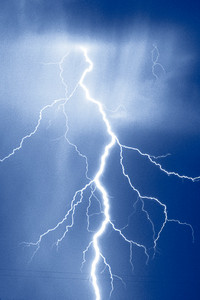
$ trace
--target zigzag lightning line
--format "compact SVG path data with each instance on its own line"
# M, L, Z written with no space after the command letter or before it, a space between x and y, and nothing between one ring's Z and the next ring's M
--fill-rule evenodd
M111 149L116 145L119 149L119 160L123 176L127 179L128 186L138 195L138 201L141 200L143 213L145 213L147 220L151 223L154 248L154 255L156 249L157 243L164 228L167 222L175 222L180 225L184 225L190 228L194 240L194 234L192 226L188 223L173 219L168 218L167 210L167 206L158 199L150 196L142 195L139 190L135 187L126 171L123 163L124 155L123 153L124 149L138 152L142 157L146 158L162 172L170 176L176 176L177 178L195 181L199 180L200 176L196 177L192 177L184 175L164 169L161 164L156 161L157 158L165 157L170 154L156 157L140 151L140 149L121 144L118 138L112 129L103 106L99 101L91 97L88 87L84 84L84 80L87 74L93 70L93 63L89 57L86 49L81 46L80 50L85 61L88 65L71 94L68 97L67 84L63 76L63 65L69 54L65 54L59 63L49 63L58 65L60 72L59 76L62 84L65 90L65 97L54 101L40 110L38 121L33 131L22 138L18 146L11 151L11 153L0 159L0 163L10 158L23 147L24 142L36 134L41 123L44 111L58 104L62 108L66 123L65 122L66 130L64 136L69 145L73 147L79 156L85 160L86 169L85 174L88 183L84 186L75 192L71 202L70 208L66 213L63 219L52 228L41 234L36 242L23 242L24 245L35 247L31 260L40 248L42 239L70 219L71 221L66 225L65 230L60 238L55 243L57 248L70 229L74 224L74 217L77 207L83 201L86 190L90 188L90 192L89 203L86 211L87 223L87 229L90 233L90 216L89 211L92 197L99 201L100 211L104 218L98 230L94 233L90 242L82 254L83 258L81 270L86 262L86 255L91 247L93 247L95 254L91 267L91 278L96 300L101 300L101 289L98 282L97 267L101 260L105 267L102 272L107 268L110 276L110 283L111 287L110 294L110 298L114 289L114 279L120 279L124 285L123 279L112 273L112 268L101 251L99 240L104 234L109 225L130 247L130 254L129 261L133 270L132 253L132 249L133 245L139 247L143 251L146 256L146 263L148 263L149 257L149 253L146 246L135 241L128 239L123 232L128 225L121 229L117 228L113 221L111 221L110 212L111 209L109 201L108 193L101 182L102 175L104 174L106 165ZM87 156L81 153L77 146L69 141L67 136L68 130L68 119L65 107L66 103L71 99L78 88L81 88L85 93L86 99L96 105L105 125L105 132L110 138L109 142L105 147L101 157L99 166L95 176L91 179L88 175L89 166ZM153 223L148 212L144 207L144 201L155 201L163 210L164 220L157 234ZM152 72L157 79L154 69L156 65L162 66L158 62L159 52L155 45L153 55L155 51L157 55L153 62ZM100 201L95 194L96 189L102 197Z

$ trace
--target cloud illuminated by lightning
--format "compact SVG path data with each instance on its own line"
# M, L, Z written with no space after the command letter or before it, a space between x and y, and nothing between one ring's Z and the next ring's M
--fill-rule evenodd
M110 211L111 210L108 193L101 181L102 176L105 172L106 164L111 151L115 146L119 148L119 160L123 176L127 179L128 185L137 195L139 200L142 204L142 210L146 217L152 228L153 246L155 255L157 243L167 222L175 222L180 225L184 225L190 228L194 240L194 233L191 224L174 219L169 219L167 211L167 206L158 199L154 197L143 195L134 185L125 168L123 163L124 155L124 150L135 151L141 156L149 160L154 165L160 169L160 171L169 176L175 176L181 179L186 179L194 182L200 179L200 176L196 177L192 177L164 169L161 164L156 161L158 158L165 157L170 154L159 156L154 156L143 152L139 149L134 147L121 144L118 138L112 129L106 114L106 110L101 103L101 102L91 97L88 87L85 85L84 80L87 74L93 70L93 63L89 57L87 49L80 46L80 50L87 65L80 79L75 86L72 92L68 96L68 88L63 75L63 67L64 61L68 58L68 54L64 55L60 61L56 63L49 63L58 65L60 72L59 74L61 82L65 90L65 97L53 101L51 104L47 105L40 110L38 121L33 131L23 137L18 146L11 151L12 152L0 159L0 163L10 158L23 147L24 142L36 134L41 123L45 111L54 106L58 105L62 110L65 120L65 138L69 145L73 147L78 155L85 160L85 176L88 181L82 188L76 191L72 199L70 207L62 220L53 227L41 234L36 242L23 242L24 245L35 247L31 260L39 249L42 239L51 232L56 230L63 224L68 221L64 231L60 238L55 243L57 248L74 224L74 217L77 207L83 201L85 192L90 189L89 203L86 210L87 224L87 230L90 231L90 216L89 211L93 197L99 204L99 214L103 214L103 219L98 229L94 232L91 240L82 254L83 259L81 269L86 261L86 255L92 246L95 254L92 262L90 274L96 300L101 300L101 290L98 281L97 268L101 260L105 267L102 272L107 268L110 276L110 283L111 287L110 294L110 298L114 289L114 278L119 279L124 283L119 276L112 273L112 269L106 258L102 253L99 240L104 234L109 226L123 239L123 241L129 244L130 254L129 258L131 266L133 270L132 253L132 247L137 246L143 251L146 257L146 263L148 263L149 257L149 252L146 246L135 241L127 238L123 231L129 224L122 228L117 228L113 221L111 220ZM96 105L104 123L105 127L105 134L109 136L109 141L105 147L101 156L99 166L97 171L93 178L88 177L88 170L89 168L87 156L81 152L75 144L71 143L67 136L69 128L68 125L68 118L66 110L66 103L71 100L74 94L79 87L84 91L86 100ZM157 233L155 230L154 224L148 212L144 207L144 201L153 201L159 205L163 210L164 220ZM155 72L155 67L160 66L164 72L164 69L158 61L159 55L158 49L155 44L152 53L152 63L153 61L152 71L153 75L158 78ZM95 194L96 190L100 195L100 200Z

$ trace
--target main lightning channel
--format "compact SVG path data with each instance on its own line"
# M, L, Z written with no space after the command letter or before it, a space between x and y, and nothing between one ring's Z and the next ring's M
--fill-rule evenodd
M104 111L101 103L91 97L88 89L83 82L85 77L87 73L92 71L93 67L93 62L88 58L87 52L85 48L81 48L84 54L85 60L89 63L89 67L85 71L82 76L80 80L80 85L83 89L85 91L86 97L88 100L96 104L98 107L103 119L107 129L107 132L111 138L110 142L106 146L103 154L101 158L100 168L95 176L94 181L102 196L104 208L104 214L105 218L100 227L98 231L94 234L92 243L95 251L95 257L92 264L91 271L91 276L96 298L96 300L101 300L99 285L98 287L96 272L97 265L99 262L101 256L101 252L99 248L98 241L99 237L102 236L106 229L107 225L111 222L109 213L109 209L110 209L108 196L106 190L101 183L100 179L105 169L106 161L109 154L110 150L114 145L116 141L116 135L112 132L111 127Z

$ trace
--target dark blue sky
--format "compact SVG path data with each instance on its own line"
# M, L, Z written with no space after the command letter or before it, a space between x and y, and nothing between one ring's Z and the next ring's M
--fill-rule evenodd
M134 1L130 0L124 1L120 0L114 1L94 1L90 0L80 1L45 1L40 1L7 1L1 1L1 19L3 26L2 31L10 31L19 34L29 30L37 31L39 33L46 31L53 30L57 31L62 30L70 31L74 33L78 33L91 34L96 36L100 35L103 39L112 32L124 34L131 30L134 23L138 20L142 23L148 21L150 25L160 26L163 25L171 26L176 25L180 26L185 30L198 36L199 18L199 5L198 1L167 1L167 5L165 1Z
M37 123L40 109L54 100L64 96L64 89L60 81L58 64L45 64L59 61L66 52L71 51L65 62L63 76L71 90L85 67L84 59L73 45L86 45L94 65L94 71L87 75L85 82L94 98L103 103L110 123L121 143L134 147L138 147L141 151L155 155L170 153L170 156L158 160L166 169L194 177L200 175L199 159L200 147L199 137L200 131L200 59L199 55L200 47L200 4L196 1L43 1L0 1L0 34L1 38L0 53L1 64L0 87L0 135L1 139L0 158L5 157L18 145L22 137L32 132ZM22 246L21 241L35 242L42 233L62 219L76 190L82 188L86 182L84 161L64 139L65 119L61 109L56 106L45 111L38 132L23 144L23 148L10 158L0 163L1 207L0 229L1 233L0 264L0 300L37 300L54 299L58 300L95 299L90 279L90 270L93 253L92 248L87 256L87 261L81 274L82 253L93 236L87 232L86 211L90 193L86 191L83 202L76 211L75 224L61 244L58 251L52 245L63 234L64 226L45 238L33 260L29 262L35 248ZM129 261L129 247L109 226L100 244L102 250L114 273L123 278L126 288L117 280L113 281L115 287L111 300L200 300L200 271L200 239L199 206L200 183L167 176L147 160L134 152L124 150L124 165L132 181L142 194L159 198L167 207L168 217L189 223L194 228L195 240L193 244L190 227L168 222L158 242L155 258L152 260L152 228L142 209L142 202L137 201L137 195L131 190L120 169L119 150L117 146L111 151L102 180L109 194L111 219L118 228L125 226L129 219L129 227L123 231L127 237L145 245L151 257L147 266L144 253L138 248L133 246L133 273ZM68 138L88 157L90 178L97 172L102 152L108 140L104 125L96 107L85 100L85 96L79 87L67 107L69 126ZM147 200L144 205L158 233L163 221L163 212L160 206ZM103 300L109 297L110 283L107 270L101 275L102 263L97 271ZM152 72L152 52L155 42L160 52L159 61L164 70L159 65L155 66L156 79ZM91 219L91 226L95 231L101 223L102 215L93 215ZM94 200L90 212L99 212L98 202ZM111 112L120 106L119 110Z

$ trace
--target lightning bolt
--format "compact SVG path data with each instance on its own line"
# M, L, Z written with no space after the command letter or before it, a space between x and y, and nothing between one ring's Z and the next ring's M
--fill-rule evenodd
M92 246L95 254L92 262L90 274L96 300L101 300L101 296L100 287L98 281L97 268L101 261L104 265L103 273L108 268L111 288L110 298L114 289L114 279L120 279L124 285L122 278L112 272L112 268L101 251L100 239L109 227L119 235L125 243L129 244L130 254L129 259L132 269L134 268L132 260L133 250L133 246L139 247L143 252L146 257L146 263L148 263L149 257L149 250L146 246L135 241L127 238L124 231L128 224L122 228L117 228L113 221L111 220L110 211L111 210L108 193L101 181L103 175L107 164L107 160L111 153L111 150L116 146L119 150L119 160L122 174L126 179L129 187L138 196L134 208L140 200L141 208L152 228L153 249L155 254L157 243L167 222L174 222L187 227L191 230L193 240L194 238L194 232L192 226L185 222L179 220L168 218L167 206L158 199L151 196L142 195L140 191L135 187L130 177L126 171L123 161L125 151L134 151L149 161L162 172L169 176L174 176L180 179L190 180L194 182L199 180L200 176L196 177L192 177L164 169L161 164L157 162L157 158L162 158L171 154L155 156L143 152L139 149L134 147L121 144L117 136L113 131L105 110L101 102L91 97L88 87L84 83L85 78L93 69L93 63L89 57L87 49L80 46L80 50L87 65L80 79L75 86L72 92L68 96L68 88L63 75L63 66L64 62L68 57L68 53L62 57L61 61L54 63L47 63L58 65L60 71L59 76L65 91L65 97L55 100L50 104L42 108L39 113L39 117L36 125L33 131L23 137L18 146L11 151L8 155L0 159L1 163L15 155L16 152L22 149L24 142L36 134L41 123L45 111L57 105L62 111L65 118L65 132L64 137L67 142L76 152L78 156L85 160L85 176L88 182L80 189L76 191L72 199L70 207L62 220L53 227L41 234L36 242L22 242L23 245L36 247L31 257L31 261L39 249L43 238L51 232L56 230L63 224L67 224L63 233L56 243L57 248L74 224L74 215L79 204L83 202L86 191L90 188L90 194L86 211L87 225L87 230L93 233L92 239L82 254L83 258L81 268L81 270L86 262L86 255ZM84 91L86 99L97 107L105 126L105 133L109 136L109 141L104 148L103 153L101 154L99 166L97 171L93 178L88 177L88 172L89 168L87 156L80 151L77 146L70 141L67 136L69 128L68 123L68 118L66 110L66 105L71 99L78 88L80 88ZM145 208L145 201L152 201L158 204L163 209L164 220L160 227L156 232L153 222L149 213ZM96 214L89 214L90 206L94 198L99 204L99 214L103 214L103 219L98 229L94 232L90 230L90 217ZM157 78L154 67L159 65L164 71L164 68L158 62L159 54L157 46L155 44L152 53L152 57L153 65L152 69L153 75ZM100 195L100 200L96 195L96 190Z

